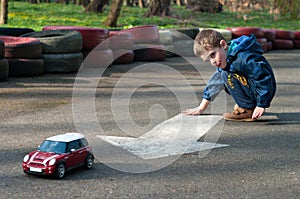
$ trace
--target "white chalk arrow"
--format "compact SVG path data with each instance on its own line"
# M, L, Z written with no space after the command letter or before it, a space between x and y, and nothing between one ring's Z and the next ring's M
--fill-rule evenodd
M152 159L164 157L172 155L181 155L181 154L194 152L229 146L225 144L220 144L205 142L198 142L197 140L207 133L210 129L218 123L222 118L221 116L212 115L194 116L187 116L183 114L179 114L174 117L163 122L155 127L144 135L137 138L127 137L110 136L96 135L101 139L115 146L120 147L144 159Z

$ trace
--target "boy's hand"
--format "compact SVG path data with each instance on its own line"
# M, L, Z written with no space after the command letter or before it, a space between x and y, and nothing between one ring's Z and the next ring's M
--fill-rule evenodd
M256 119L262 116L265 111L265 108L257 107L256 107L253 112L252 117L252 119Z
M200 107L195 107L197 108L189 109L188 109L182 112L183 114L188 115L199 115L203 113L203 111L204 110L200 109Z

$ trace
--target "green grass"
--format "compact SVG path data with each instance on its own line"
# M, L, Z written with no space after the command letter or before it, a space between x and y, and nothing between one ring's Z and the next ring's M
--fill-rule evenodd
M119 28L126 28L134 26L152 24L158 25L161 28L195 27L206 27L223 28L241 26L268 28L291 30L300 30L300 20L290 20L289 16L281 17L277 20L273 20L273 16L270 16L267 11L254 12L248 13L250 20L245 21L235 13L228 12L226 10L220 13L214 14L197 12L193 12L184 8L185 7L172 6L172 16L163 18L155 17L146 18L142 16L147 12L147 9L141 9L137 7L129 7L123 6L121 14L118 21ZM31 4L24 2L9 1L9 9L8 24L2 26L7 27L22 27L31 28L37 31L41 30L44 26L51 25L70 25L107 28L103 24L108 12L108 8L102 13L87 13L83 11L83 7L72 4L66 5L53 3L49 4L45 3L37 4Z

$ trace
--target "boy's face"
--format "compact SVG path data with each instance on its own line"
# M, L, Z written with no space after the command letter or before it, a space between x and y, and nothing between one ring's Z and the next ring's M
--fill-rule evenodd
M213 65L219 68L225 69L227 65L226 61L227 57L227 45L226 41L222 40L221 39L220 45L221 43L221 47L215 48L213 48L207 51L201 55L201 57L204 61L208 61Z

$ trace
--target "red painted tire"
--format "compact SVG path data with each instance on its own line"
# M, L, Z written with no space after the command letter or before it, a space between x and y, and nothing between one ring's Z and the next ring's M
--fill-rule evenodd
M103 44L98 47L98 48L105 49L109 48L109 43L107 42L102 42L105 41L108 37L109 39L109 30L107 29L98 28L94 28L78 26L45 26L44 28L43 26L43 30L74 30L80 32L82 36L82 51L90 51L92 50L101 43Z
M142 44L135 46L134 55L134 60L137 61L161 61L165 59L166 55L166 53L164 45L143 44Z
M118 49L114 49L113 52L114 60L113 64L128 64L133 62L134 60L134 52L132 50L122 49L116 50Z
M273 50L273 42L269 41L271 42L267 42L267 51L269 51Z
M0 81L6 81L8 79L9 71L9 65L7 59L0 59Z
M266 40L269 41L274 41L276 39L276 35L275 30L267 29L263 29L264 34L264 38L268 39Z
M35 38L24 38L20 37L4 36L0 36L0 40L3 40L5 45L5 58L12 59L19 58L26 59L30 59L41 58L42 54L42 46L39 40Z
M73 53L80 52L82 49L82 38L81 34L77 31L69 30L44 30L46 31L41 31L29 33L20 36L23 37L31 37L39 39L42 45L42 52L45 54L50 54L69 53Z
M300 40L300 31L294 31L294 34L295 38L293 39L297 40Z
M300 40L293 40L293 46L295 49L299 49L300 47Z
M290 40L276 39L273 43L273 49L279 49L288 50L293 49L293 42L294 41Z
M268 49L267 44L267 39L265 38L258 38L256 39L259 44L260 42L262 49L265 51L263 52L267 52L267 47Z
M257 38L261 38L265 36L264 35L263 29L254 27L234 27L232 28L228 28L232 33L233 38L237 38L243 35L251 36L249 35L254 34Z
M84 55L85 59L83 63L84 67L89 68L97 68L110 67L113 62L113 51L110 49L100 50L102 49L97 49L87 53L87 51Z
M110 32L110 40L109 38L110 48L113 49L133 49L134 42L133 41L133 37L131 33L129 32L111 31Z
M44 63L43 59L8 59L9 65L9 76L12 77L28 77L39 76L43 74L44 70Z
M147 25L145 26L139 26L127 29L122 30L122 32L129 32L132 34L134 43L141 43L158 44L160 40L158 27L154 25Z
M293 31L279 30L275 30L276 35L276 39L292 40L294 40L295 36Z
M3 40L0 40L0 59L3 59L5 55L5 45Z

